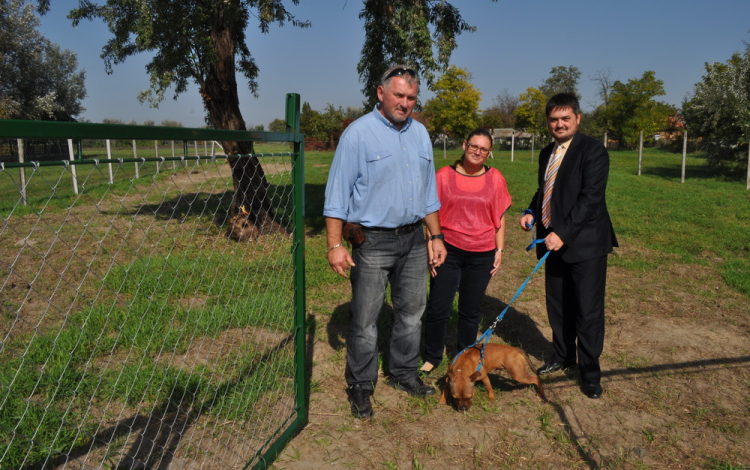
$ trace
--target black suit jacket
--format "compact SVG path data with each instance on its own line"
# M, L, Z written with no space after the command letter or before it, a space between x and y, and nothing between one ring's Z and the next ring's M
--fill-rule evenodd
M537 229L537 238L544 238L553 230L565 244L558 252L564 261L570 263L579 262L607 255L612 252L613 247L618 245L606 204L605 196L609 169L609 156L605 147L599 141L576 132L558 170L551 202L552 221L549 229L544 228L541 219L546 169L554 146L554 142L541 150L539 157L538 189L529 206L534 212ZM537 244L537 254L540 258L546 251L544 244Z

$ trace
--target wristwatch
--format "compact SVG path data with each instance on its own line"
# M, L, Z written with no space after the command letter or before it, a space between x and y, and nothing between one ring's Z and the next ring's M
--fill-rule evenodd
M444 234L442 233L439 234L430 236L430 240L441 239L439 240L444 240Z

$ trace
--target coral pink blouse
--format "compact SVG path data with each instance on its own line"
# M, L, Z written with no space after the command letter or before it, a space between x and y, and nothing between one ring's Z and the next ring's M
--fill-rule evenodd
M447 166L437 171L436 175L438 194L441 204L439 211L439 221L447 243L466 251L479 252L495 250L495 233L500 227L501 218L511 205L511 199L506 182L499 170L492 168L479 176L470 176L459 173L453 166Z

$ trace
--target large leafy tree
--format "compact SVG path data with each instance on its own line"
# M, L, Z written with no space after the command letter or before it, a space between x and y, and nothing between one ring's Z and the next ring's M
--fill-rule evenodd
M432 85L437 74L447 69L452 52L456 46L456 38L463 32L473 32L476 28L466 23L460 15L459 10L445 0L364 0L364 7L359 17L364 20L365 37L358 69L365 99L364 105L369 111L377 102L376 88L384 72L392 65L400 63L414 67L428 86Z
M580 95L578 91L578 84L581 74L580 70L575 66L572 65L567 67L561 66L553 67L550 71L550 75L545 81L539 89L548 99L558 93L569 93L574 95L580 100Z
M747 164L748 144L750 140L750 42L744 51L735 53L726 63L705 63L705 72L700 82L696 84L692 98L683 104L684 117L690 133L695 136L703 137L709 144L709 164L720 165L741 170Z
M138 98L157 106L169 89L173 89L175 97L185 91L190 83L197 84L206 112L208 126L219 129L245 130L246 125L240 110L236 75L238 71L244 76L251 91L257 95L257 78L259 71L247 45L245 32L251 17L256 18L260 30L267 33L271 24L288 22L300 27L306 27L310 24L298 20L286 10L281 0L190 0L172 1L150 0L108 0L101 4L87 0L79 0L78 6L69 13L75 27L83 20L104 20L113 36L104 45L101 55L109 72L114 66L139 53L150 53L154 55L146 67L152 86ZM267 193L267 184L263 170L257 158L230 158L235 191L231 212L235 215L243 205L249 219L255 225L278 229ZM221 144L228 155L249 154L253 152L252 143L241 141L226 141ZM50 0L38 0L40 12L48 11ZM290 0L296 5L299 0Z
M542 91L536 88L528 87L526 92L520 95L519 100L520 102L515 111L516 123L516 128L521 128L534 135L540 137L547 133L547 129L545 109L548 98Z
M453 137L463 138L472 130L477 127L479 120L479 104L481 97L481 92L470 83L471 77L469 72L453 65L440 77L434 85L435 97L427 101L424 108L424 115L428 120L428 130L433 134L441 132Z
M38 32L39 21L34 12L33 6L22 0L0 0L0 118L11 119L25 119L70 121L83 112L81 101L85 96L85 72L78 70L76 54L68 50L63 50Z
M612 88L606 113L613 134L622 139L626 145L635 146L639 139L640 132L644 131L644 136L649 140L655 133L669 128L669 118L674 116L677 111L674 107L666 103L657 101L654 98L665 94L662 80L656 79L654 71L647 71L639 78L631 79L624 83L620 81L615 81Z

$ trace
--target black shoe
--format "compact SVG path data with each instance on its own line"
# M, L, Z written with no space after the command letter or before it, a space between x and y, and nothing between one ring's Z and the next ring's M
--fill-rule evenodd
M372 417L374 414L370 400L370 396L372 395L372 391L363 389L358 385L354 385L349 387L348 391L349 399L351 406L351 411L354 417L362 419Z
M603 391L601 385L598 383L585 383L582 388L583 393L590 399L596 399L600 398Z
M542 375L551 373L561 369L565 369L570 368L575 366L575 361L565 362L561 362L552 360L546 363L536 371L538 375Z
M411 396L415 396L422 397L430 395L434 395L436 391L434 387L424 384L420 378L417 377L410 381L398 381L392 378L388 382L388 384L397 390L405 391Z

